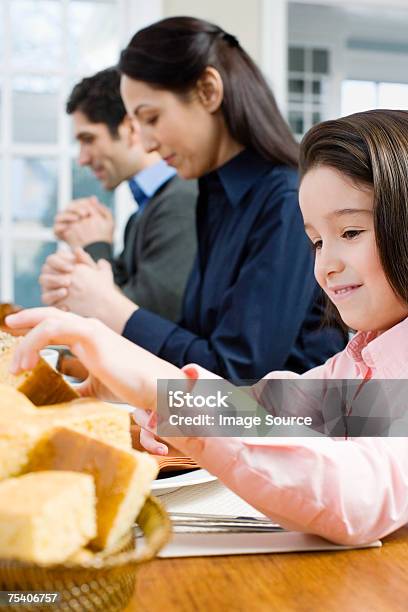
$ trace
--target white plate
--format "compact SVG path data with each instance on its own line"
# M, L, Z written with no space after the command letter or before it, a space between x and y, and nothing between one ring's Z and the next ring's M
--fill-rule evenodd
M210 482L215 480L218 478L203 469L199 469L183 474L167 478L156 479L152 485L152 491L155 495L159 496L184 487L193 486Z

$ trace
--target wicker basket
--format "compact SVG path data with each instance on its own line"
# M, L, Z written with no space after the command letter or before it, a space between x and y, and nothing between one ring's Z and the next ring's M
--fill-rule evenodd
M156 498L148 497L137 519L137 523L144 533L144 546L136 549L136 541L134 532L128 534L116 551L106 556L97 556L81 564L67 563L49 567L9 560L0 560L0 591L29 591L59 593L60 597L58 603L45 605L13 605L12 610L24 612L33 612L61 610L82 612L87 611L98 611L111 612L123 610L133 595L137 569L140 564L153 558L168 541L171 533L170 521L165 511Z

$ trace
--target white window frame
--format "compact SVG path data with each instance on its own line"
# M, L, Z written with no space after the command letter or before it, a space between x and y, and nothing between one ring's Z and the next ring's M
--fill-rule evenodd
M11 24L10 7L12 0L2 0L4 21L3 25L4 35L3 45L4 61L0 65L0 73L2 100L0 117L1 125L0 155L1 161L0 184L0 301L14 301L14 275L13 246L16 240L26 240L42 242L56 242L51 228L39 227L27 229L12 223L12 160L16 156L41 158L51 157L57 160L58 182L58 193L57 210L63 209L71 197L72 189L72 160L77 156L77 147L71 142L70 119L63 110L70 91L72 74L68 69L69 63L66 59L68 55L67 29L69 0L60 0L63 20L62 62L59 70L20 70L12 68L11 57ZM61 86L58 92L58 135L56 144L17 144L12 142L12 86L13 78L22 74L26 76L51 76L61 79ZM119 47L126 45L131 34L148 23L161 17L162 7L160 0L116 0L120 15L119 38ZM121 188L115 193L114 204L117 231L115 236L119 239L130 211L128 190Z
M288 118L291 111L299 112L303 117L303 134L297 133L294 135L299 139L313 126L313 112L320 112L320 122L328 118L329 110L332 64L332 49L325 44L313 44L309 42L305 43L290 41L288 45L288 53L290 48L296 48L303 49L305 56L305 71L292 71L288 63L287 89L288 109ZM298 100L295 100L294 94L289 91L289 80L301 80L310 85L314 81L320 81L322 89L327 88L326 94L320 94L320 100L312 101L311 96L313 95L311 91L304 91L304 93L299 95ZM312 55L314 50L321 50L326 51L328 58L328 71L326 74L314 72L312 68ZM305 94L311 94L307 100ZM318 94L315 94L317 99Z

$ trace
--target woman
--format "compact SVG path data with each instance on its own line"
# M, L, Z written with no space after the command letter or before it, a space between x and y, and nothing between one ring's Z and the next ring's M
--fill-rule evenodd
M185 293L182 319L178 325L137 306L118 294L116 306L106 309L117 318L114 329L120 329L125 337L179 367L194 362L235 382L260 377L272 369L290 369L299 373L321 363L344 346L344 337L337 329L321 329L321 307L313 272L312 253L304 232L297 197L297 171L298 147L278 109L273 96L259 70L235 38L215 25L188 16L162 20L137 33L121 55L119 67L122 74L121 91L128 114L140 124L147 151L157 151L184 179L199 178L199 194L197 218L198 253Z

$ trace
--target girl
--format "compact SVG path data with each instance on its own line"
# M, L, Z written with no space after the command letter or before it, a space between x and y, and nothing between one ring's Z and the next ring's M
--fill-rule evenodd
M375 110L316 125L305 137L301 146L301 173L300 204L307 234L315 250L315 276L347 327L358 330L345 349L320 366L302 375L309 379L355 379L408 378L408 111ZM266 515L286 527L318 534L341 544L361 544L386 535L408 522L408 444L404 437L339 439L324 438L210 438L171 438L173 443ZM12 314L6 321L13 327L37 326L27 336L16 352L13 367L14 372L34 366L39 349L50 343L68 343L92 374L81 392L104 394L106 389L126 401L150 410L155 410L157 378L197 379L212 375L194 364L180 370L120 338L100 323L44 309ZM274 372L269 377L292 377L296 374Z
M312 255L305 235L298 205L297 178L298 146L278 109L273 96L259 70L235 38L217 26L198 19L179 17L160 21L137 33L122 54L119 66L122 73L121 91L129 116L138 121L147 151L156 151L186 179L199 178L199 195L197 215L198 252L186 290L180 324L174 323L136 305L117 291L98 317L125 337L179 367L192 361L233 381L259 378L272 369L291 369L299 373L319 364L345 346L345 336L333 328L322 329L320 295L313 277ZM87 308L87 300L78 295L72 311L85 316L94 316ZM104 304L104 285L100 284L100 303Z

